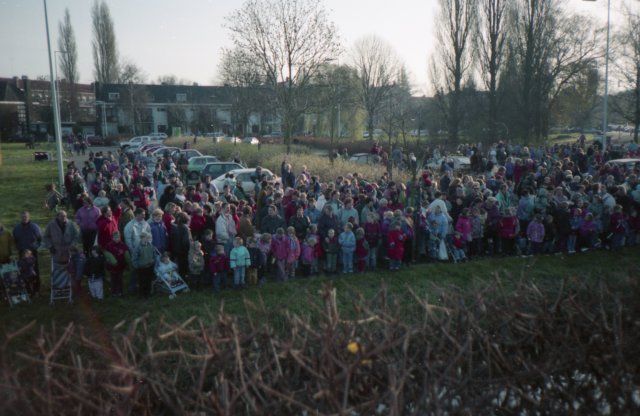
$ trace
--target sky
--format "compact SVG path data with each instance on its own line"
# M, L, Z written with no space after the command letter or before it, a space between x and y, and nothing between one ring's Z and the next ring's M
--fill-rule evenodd
M144 71L147 82L156 82L159 76L170 75L203 85L219 85L217 74L221 48L231 46L224 20L241 7L245 0L106 0L114 23L119 56L134 63ZM392 46L408 69L415 92L428 93L428 62L434 45L434 18L437 14L437 0L324 0L323 4L329 13L329 17L337 26L345 53L340 62L348 62L348 53L356 41L374 33ZM49 73L43 0L0 0L0 77L23 76L34 78ZM64 16L65 7L69 9L78 49L78 60L81 83L93 83L92 33L90 11L94 0L47 0L52 51L57 49L58 27ZM573 12L591 15L598 24L606 24L606 0L591 2L580 0L560 0ZM617 16L616 6L612 5L613 22Z

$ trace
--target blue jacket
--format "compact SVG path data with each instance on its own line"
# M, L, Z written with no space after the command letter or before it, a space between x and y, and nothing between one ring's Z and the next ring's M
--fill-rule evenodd
M340 245L343 252L354 252L356 247L356 239L354 233L351 231L343 231L339 236L338 241Z

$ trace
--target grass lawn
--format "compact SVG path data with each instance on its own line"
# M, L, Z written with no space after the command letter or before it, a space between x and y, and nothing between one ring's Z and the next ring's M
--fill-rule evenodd
M388 288L389 295L401 305L407 320L421 309L414 303L409 289L436 304L442 287L451 287L472 293L499 275L507 289L522 279L532 279L539 285L558 285L563 278L573 278L595 283L599 277L612 283L625 285L629 276L637 277L639 247L618 252L598 252L577 254L569 257L559 256L497 258L485 259L463 264L420 264L394 274L385 271L334 278L324 277L308 279L298 279L285 283L270 282L262 287L255 287L242 291L226 291L215 297L210 290L201 290L179 295L175 300L169 300L166 295L157 294L146 302L133 297L113 298L70 305L60 302L53 307L48 305L48 254L42 253L43 286L40 295L32 305L19 305L10 310L7 301L0 304L0 332L15 330L32 321L47 327L53 324L63 326L71 322L84 326L91 332L111 332L114 327L125 328L136 318L148 313L154 321L163 318L176 323L195 315L206 321L213 320L216 313L222 308L233 316L246 317L246 310L254 310L249 315L270 317L274 326L283 325L285 313L314 316L316 312L312 305L319 304L319 290L331 282L337 289L338 304L345 320L354 316L357 298L373 299L384 285ZM44 184L57 179L55 162L33 162L30 152L17 145L3 145L3 163L0 169L0 190L1 200L0 221L12 227L19 219L19 211L29 208L35 221L43 228L52 217L42 208L45 193Z

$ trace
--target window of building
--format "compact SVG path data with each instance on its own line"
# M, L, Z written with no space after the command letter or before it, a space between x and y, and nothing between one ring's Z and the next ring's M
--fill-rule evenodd
M186 102L187 100L187 94L185 93L177 93L176 96L176 101L179 102Z
M110 92L108 95L108 97L110 101L119 100L120 98L120 94L116 92Z

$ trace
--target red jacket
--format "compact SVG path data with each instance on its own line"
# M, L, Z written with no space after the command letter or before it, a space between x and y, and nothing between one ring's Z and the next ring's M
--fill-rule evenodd
M111 218L108 218L102 215L96 220L97 230L97 238L98 244L101 248L105 248L106 244L112 240L112 236L114 232L120 230L118 229L121 212L120 206L112 212Z
M206 223L206 219L204 215L202 215L192 214L191 217L189 226L193 234L194 233L198 233L202 231L205 227Z
M112 265L107 262L105 266L107 271L114 273L119 273L123 272L127 265L126 258L128 251L128 246L122 241L116 242L111 239L104 247L104 251L109 253L114 256L116 260L116 264Z
M355 254L356 258L364 258L368 256L369 252L369 245L366 239L364 237L362 238L356 239L356 247Z
M211 273L225 272L229 270L229 258L224 254L217 254L210 257L208 266Z
M498 231L500 238L507 239L514 239L518 232L518 228L519 224L518 220L516 216L510 217L503 217L499 220L498 227Z
M407 236L400 230L395 230L393 229L389 231L387 238L387 253L388 257L392 260L402 260L404 253L404 243Z

